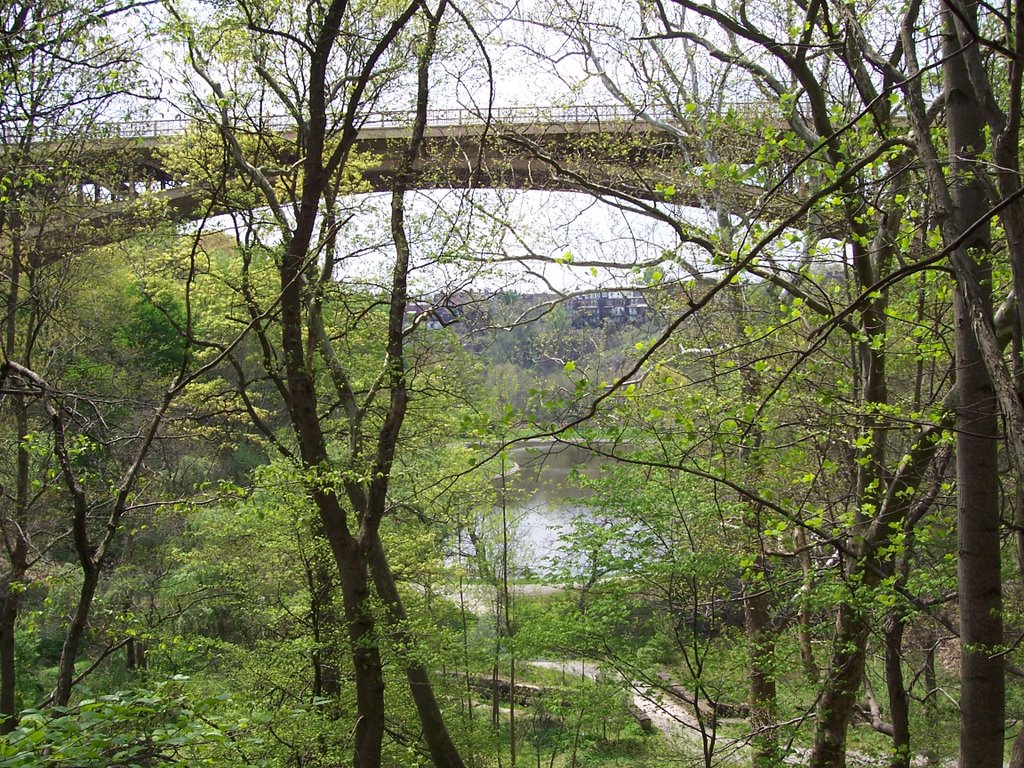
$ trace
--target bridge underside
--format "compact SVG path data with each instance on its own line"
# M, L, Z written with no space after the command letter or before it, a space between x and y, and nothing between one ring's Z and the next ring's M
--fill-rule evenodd
M794 195L777 193L767 200L764 187L734 181L728 185L714 180L708 169L687 166L688 148L685 142L641 123L556 123L517 127L514 133L478 125L430 127L415 169L414 186L423 189L499 188L556 192L579 192L634 200L642 205L663 204L722 209L762 219L780 219L795 208ZM249 208L260 197L245 189L241 195L223 194L211 202L212 183L187 185L169 170L165 155L175 141L186 153L192 150L184 138L112 139L96 144L105 153L116 152L122 159L116 182L91 181L89 190L78 190L80 216L66 215L51 230L44 247L48 260L59 257L68 245L100 245L120 240L156 221L167 212L176 221L195 220L214 213ZM360 178L352 192L389 191L409 132L401 128L364 129L354 145L351 165L360 167ZM285 200L290 186L296 184L294 146L287 133L275 135L272 161L283 168L274 177ZM756 155L755 137L745 142L734 142L733 153L737 169Z

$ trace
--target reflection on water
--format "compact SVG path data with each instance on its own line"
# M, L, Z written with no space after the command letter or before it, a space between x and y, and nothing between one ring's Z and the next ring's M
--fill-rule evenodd
M520 570L530 570L539 574L550 573L561 544L560 532L570 524L574 518L591 514L586 499L592 494L584 478L594 478L613 461L581 447L548 441L537 441L514 446L506 459L505 485L507 510L515 548L514 556ZM500 489L502 481L500 474L495 480Z

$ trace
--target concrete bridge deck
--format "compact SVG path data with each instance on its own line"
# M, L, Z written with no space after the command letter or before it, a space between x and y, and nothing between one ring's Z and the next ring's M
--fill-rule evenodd
M669 115L649 115L649 120L620 105L576 105L564 107L517 107L497 109L488 114L462 109L430 110L422 154L416 164L417 184L423 188L501 187L505 188L591 192L602 187L648 200L704 206L710 203L690 156L704 157L704 146L710 138L717 144L731 144L719 149L725 159L743 158L748 164L756 154L757 135L709 137L698 130L692 136ZM375 192L388 190L413 116L411 112L395 111L369 114L361 124L353 151L362 156L375 158L362 169L363 178ZM146 179L167 184L181 183L165 170L163 152L198 123L185 120L161 120L104 125L103 142L123 141ZM237 125L238 136L277 136L287 140L296 136L295 123L289 116L265 116L254 125ZM754 185L741 185L732 191L737 202L753 205L765 190ZM731 108L736 113L756 114L757 105L737 104ZM181 215L190 215L187 204L177 206ZM282 159L293 163L297 156Z

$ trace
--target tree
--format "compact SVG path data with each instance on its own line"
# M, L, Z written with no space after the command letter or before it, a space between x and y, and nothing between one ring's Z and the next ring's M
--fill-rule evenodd
M272 444L302 471L337 568L355 680L357 705L352 762L362 768L380 765L385 711L378 619L371 604L370 582L384 605L390 631L404 636L405 610L380 538L380 524L388 511L391 474L410 395L410 374L406 354L406 313L411 251L404 199L424 134L429 96L429 71L446 2L433 9L419 1L373 10L338 0L322 7L313 3L303 10L242 2L225 10L208 30L190 23L182 10L173 11L195 75L212 97L196 103L218 132L227 162L224 172L237 174L268 208L281 244L274 257L280 288L267 305L260 305L248 290L250 261L243 262L242 295L263 359L265 371L288 415L292 438L285 442L266 429ZM393 182L390 209L390 243L395 253L391 280L381 298L387 317L377 373L364 391L336 347L341 340L331 328L332 303L345 297L335 275L344 256L339 250L345 219L338 203L353 179L352 145L367 111L389 96L395 79L404 76L405 55L416 51L415 118ZM444 722L425 667L411 654L401 658L433 761L439 766L463 765ZM270 104L286 112L295 127L295 138L275 136L267 119ZM325 396L333 399L343 417L337 422L319 408ZM258 133L255 157L242 131L249 123ZM222 71L237 66L239 79L222 85ZM206 42L222 36L233 44L216 50ZM253 221L242 237L259 238L259 226ZM267 172L290 158L299 158L283 171Z
M79 640L100 571L104 567L152 435L144 441L128 471L100 542L91 541L91 512L83 495L84 456L103 442L93 417L103 418L94 396L100 394L78 376L73 361L76 340L60 329L81 275L80 261L90 239L88 217L98 203L87 199L87 191L117 190L124 168L115 159L118 147L95 141L102 117L131 103L131 97L141 95L135 44L117 31L111 20L126 21L134 4L101 0L83 5L59 1L38 3L9 3L3 9L0 36L0 164L4 169L0 192L0 226L4 323L0 369L0 399L11 466L3 468L2 516L5 558L0 617L0 715L5 733L15 726L15 665L14 630L29 571L68 528L66 517L51 510L68 503L84 578L79 609L68 630L55 699L67 703Z
M609 92L686 153L700 152L702 174L694 181L718 207L720 231L709 228L702 241L712 265L722 265L729 280L747 275L775 286L795 318L815 312L821 324L779 382L768 387L741 439L748 444L766 431L768 409L790 379L824 353L826 337L837 331L848 335L854 366L851 415L859 425L847 439L856 450L844 459L853 483L849 520L838 519L827 528L850 590L838 605L832 657L822 686L811 765L843 765L846 734L863 676L872 615L864 600L892 576L890 551L910 525L913 496L935 500L922 486L930 467L941 467L941 434L958 416L961 535L979 544L962 553L961 586L989 602L961 595L965 675L978 663L977 690L993 690L1000 701L998 522L993 382L1007 423L1016 425L1020 412L1000 349L988 296L986 222L999 212L1012 254L1019 230L1016 193L1019 80L1007 45L985 37L975 7L949 3L942 68L946 75L945 100L925 105L937 90L921 61L939 62L939 52L917 28L921 6L913 3L902 17L874 9L826 4L783 4L771 10L680 1L640 7L608 25L604 8L593 17L568 3L540 22L549 30L568 30L573 50ZM948 252L960 286L957 356L958 391L918 398L917 411L931 403L938 412L915 433L900 429L897 406L907 391L894 388L892 322L901 279L927 269ZM763 199L783 198L786 187L796 181L802 194L777 225L743 218L734 201L715 193L726 183L760 182L765 193L757 212L770 211ZM993 765L1003 739L992 728L1002 728L1003 715L990 700L991 711L973 705L964 709L963 761L985 741ZM798 512L774 502L758 484L723 467L713 478L738 491L742 499L804 526ZM692 213L647 209L608 184L590 187L664 221L685 241L695 230ZM851 286L846 305L838 305L814 264L832 248ZM722 109L728 98L752 98L778 106L776 118L746 120L743 111ZM983 120L1001 152L998 178L988 178L982 167ZM671 327L678 328L726 284L708 283ZM944 109L948 119L948 147L942 153L931 142L936 116ZM1016 40L1013 14L988 19L1001 40ZM893 728L895 760L909 759L909 732ZM701 101L695 83L723 82L717 103ZM893 710L901 710L902 683L894 662L889 686ZM1009 86L1006 111L997 106L1003 90L988 79L1005 69ZM761 135L760 148L743 153L742 139L749 131ZM786 245L795 226L801 226L802 255ZM929 185L925 198L909 195L914 178ZM939 171L942 157L958 170L950 182ZM963 680L964 701L970 701L976 684ZM929 226L931 209L940 211L940 225ZM648 363L651 352L630 371L630 377ZM666 182L647 189L665 194ZM810 472L816 483L830 473ZM970 587L976 574L985 587ZM913 159L924 162L919 175ZM934 249L939 236L946 249Z

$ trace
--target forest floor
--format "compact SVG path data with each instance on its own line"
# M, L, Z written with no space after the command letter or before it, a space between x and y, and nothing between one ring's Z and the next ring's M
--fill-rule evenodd
M702 724L695 714L693 704L680 700L658 687L618 673L617 678L625 681L631 695L632 710L638 720L648 719L670 749L701 761L706 749L713 752L715 765L746 765L749 761L748 739L735 737L737 730L733 726L744 723L743 719L719 718L717 725L728 729L733 735L727 736L712 731L709 723ZM596 681L606 672L595 659L536 659L525 661L526 665L561 673L563 677ZM446 591L445 598L479 616L492 615L495 609L494 587L480 584L467 584L463 588ZM515 597L526 596L541 597L565 592L566 588L534 583L515 583L508 586ZM783 762L792 765L805 765L811 752L807 746L791 746ZM846 754L850 766L872 766L878 764L878 757L852 749ZM924 758L918 755L913 762L915 766L926 764Z

